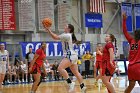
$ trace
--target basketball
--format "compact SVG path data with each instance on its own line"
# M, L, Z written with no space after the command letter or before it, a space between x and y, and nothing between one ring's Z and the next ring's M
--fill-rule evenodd
M44 18L42 22L42 24L46 26L47 27L51 27L52 25L52 20L49 18Z

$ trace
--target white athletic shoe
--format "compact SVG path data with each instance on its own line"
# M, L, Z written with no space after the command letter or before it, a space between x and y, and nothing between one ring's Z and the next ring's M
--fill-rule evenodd
M33 81L32 77L30 81L33 82Z
M26 82L24 80L24 79L22 79L22 83Z
M9 85L11 83L8 79L7 82Z
M18 79L18 83L21 83L20 79L19 81Z
M27 78L26 81L27 82L28 82Z
M73 82L69 84L69 92L72 92L73 91L75 86L75 82Z
M81 93L86 93L86 89L88 88L84 87L81 89Z

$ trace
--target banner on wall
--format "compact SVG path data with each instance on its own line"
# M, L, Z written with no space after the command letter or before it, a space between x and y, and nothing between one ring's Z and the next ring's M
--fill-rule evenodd
M124 2L128 2L128 0L117 0L119 3ZM115 2L116 4L116 0L105 0L105 2Z
M16 28L15 14L14 5L14 0L0 0L0 30L15 30Z
M122 14L125 13L126 13L127 17L128 17L126 21L127 28L128 32L132 32L133 30L133 26L132 13L132 4L130 3L122 3L121 10Z
M19 0L18 2L18 6L19 20L19 30L22 31L34 31L36 28L36 26L35 19L36 21L35 16L35 0Z
M47 43L46 51L46 55L49 56L62 56L63 55L62 46L61 42L47 42L46 45ZM20 42L20 44L22 48L22 51L24 58L25 56L29 51L29 47L30 48L34 49L32 50L35 51L40 47L41 43L42 42ZM78 55L82 55L86 52L85 51L89 50L90 52L90 42L85 42L79 45L80 46L74 45L74 48Z
M140 29L140 22L139 24L140 20L140 4L134 4L134 9L135 21L135 29Z
M102 28L103 27L102 22L103 24L102 19L102 14L88 13L86 13L85 16L85 25L86 27L95 28Z

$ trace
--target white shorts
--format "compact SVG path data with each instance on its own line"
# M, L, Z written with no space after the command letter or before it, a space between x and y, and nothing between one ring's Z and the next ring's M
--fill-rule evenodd
M29 72L26 70L25 70L21 70L25 73Z
M71 55L68 57L66 58L69 58L72 63L73 64L77 64L78 58L78 56L76 55Z
M50 69L46 69L47 72L51 72L51 70Z
M0 64L0 74L5 74L6 72L6 65L4 65Z

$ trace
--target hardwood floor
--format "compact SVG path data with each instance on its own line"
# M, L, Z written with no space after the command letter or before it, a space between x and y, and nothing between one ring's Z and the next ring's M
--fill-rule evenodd
M68 93L68 87L66 82L64 81L54 81L52 82L45 82L41 83L41 84L38 89L37 92L38 93ZM14 85L7 85L3 86L3 93L29 93L32 84L18 84ZM84 79L84 82L87 87L87 93L107 93L107 91L105 87L101 87L100 84L102 83L98 83L99 86L97 87L96 85L95 87L94 80L95 79L91 78L89 79ZM126 87L128 84L127 78L125 77L120 77L118 78L112 79L113 84L115 87L116 93L124 93L124 91ZM81 92L79 85L77 81L76 82L75 90L71 93L81 93L80 90ZM137 93L136 91L135 93Z

